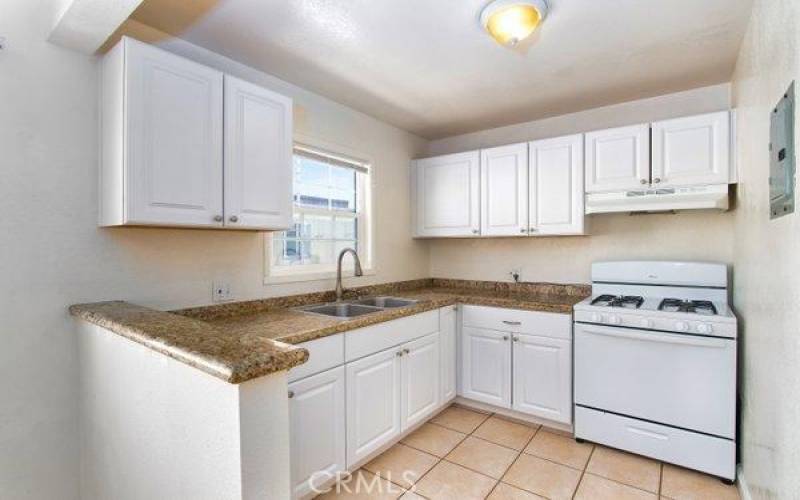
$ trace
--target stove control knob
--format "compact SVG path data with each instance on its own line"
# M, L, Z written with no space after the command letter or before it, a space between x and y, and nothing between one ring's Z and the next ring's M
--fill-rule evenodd
M704 334L708 334L712 332L713 330L712 326L709 324L702 324L702 323L697 325L697 329L698 333Z
M653 327L653 321L649 319L644 319L642 320L641 321L641 326L644 328L648 328L648 329Z
M608 322L613 325L617 325L621 324L621 318L615 315L612 315L608 317Z
M678 331L682 332L687 330L688 326L686 322L682 321L679 321L675 323L675 329Z

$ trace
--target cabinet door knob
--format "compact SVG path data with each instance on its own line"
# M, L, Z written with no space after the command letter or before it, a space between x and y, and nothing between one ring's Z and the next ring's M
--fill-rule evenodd
M396 353L396 357L401 357L403 356L403 352L401 351L397 351Z
M645 185L649 182L645 179L641 179L640 182L643 185Z
M474 234L478 234L479 232L479 230L477 229L473 229L472 232Z
M659 178L654 178L653 180L654 184L655 182L656 184L661 182L661 179Z
M513 336L512 340L515 342L518 342L519 341L519 337L517 336Z
M238 222L239 218L237 217L239 216L233 215L229 217L229 221L233 223L234 223Z
M222 222L223 220L223 216L221 215L215 215L213 218L214 221L217 222Z
M509 336L508 335L504 335L503 338L504 341L508 341L509 340Z
M292 390L288 391L288 398L291 399L293 398L295 394L294 391L290 391Z
M408 354L410 353L410 350L406 348L407 349L403 349L403 353L407 355Z
M520 230L521 234L522 232L523 234L528 232L529 231L525 228L521 228Z

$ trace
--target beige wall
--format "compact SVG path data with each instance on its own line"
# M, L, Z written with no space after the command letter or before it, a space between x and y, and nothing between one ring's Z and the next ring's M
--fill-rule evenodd
M255 233L167 229L97 228L98 70L97 60L47 43L46 38L53 17L49 0L3 0L0 18L0 35L7 37L8 48L0 52L0 231L0 275L3 284L0 294L0 498L73 499L78 497L77 353L74 330L66 306L77 302L121 299L166 309L210 302L212 279L230 279L238 299L333 287L327 282L274 286L263 285L263 237ZM297 131L368 154L375 162L377 190L377 239L378 273L358 283L418 278L428 275L428 253L425 243L409 239L408 163L411 157L421 154L426 142L412 135L312 93L181 43L170 42L168 47L294 97L297 108Z
M770 112L792 80L800 80L800 4L795 0L756 0L748 31L742 46L733 80L733 99L740 113L738 135L740 172L739 207L735 213L735 280L734 303L743 325L741 331L743 408L741 432L741 447L744 475L754 498L790 499L800 497L800 217L798 213L770 222L768 208L768 153ZM800 145L800 128L795 120L795 144Z
M435 240L430 243L431 274L435 277L492 280L510 280L510 269L521 268L523 281L590 282L590 264L599 260L648 259L703 260L733 263L733 213L688 211L672 215L594 215L587 218L590 237L517 238L468 240ZM729 85L724 84L648 99L458 136L430 142L428 155L449 153L618 126L726 109L730 106Z

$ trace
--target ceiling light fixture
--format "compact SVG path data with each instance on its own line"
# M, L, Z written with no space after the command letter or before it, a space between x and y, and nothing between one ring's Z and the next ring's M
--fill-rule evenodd
M545 0L494 0L485 7L480 15L480 22L483 28L499 43L506 46L513 47L521 41L531 35L547 15L548 7Z

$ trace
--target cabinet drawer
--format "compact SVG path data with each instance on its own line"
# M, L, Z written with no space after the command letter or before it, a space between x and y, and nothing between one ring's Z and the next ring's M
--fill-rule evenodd
M423 313L394 320L350 331L345 333L345 360L348 362L438 331L439 327L439 310L434 310Z
M734 441L643 421L587 408L575 406L575 437L625 450L729 479L735 479L735 445Z
M468 305L463 307L462 322L464 326L520 333L526 333L545 337L571 339L572 326L571 315L554 313L521 310Z
M326 370L336 366L344 364L344 334L341 333L299 344L298 347L306 348L309 352L309 358L307 362L290 370L288 374L288 381L291 382Z

